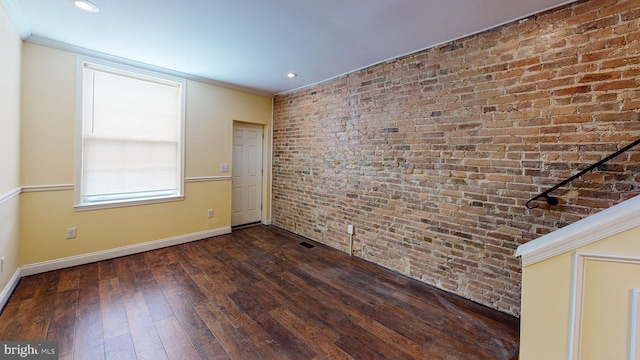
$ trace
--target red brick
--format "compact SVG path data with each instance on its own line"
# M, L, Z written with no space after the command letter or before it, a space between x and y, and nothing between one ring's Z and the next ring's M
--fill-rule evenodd
M546 89L562 87L571 85L575 82L573 78L569 77L567 78L563 78L544 81L542 81L538 82L538 88L541 89Z
M603 91L614 90L627 89L631 88L632 89L638 87L638 81L634 80L618 80L620 81L615 81L598 84L594 85L594 91Z
M581 85L583 86L578 86L567 88L559 89L554 91L553 94L556 96L561 96L572 95L582 93L586 93L591 91L591 86L587 85Z
M578 81L581 83L596 82L601 82L607 80L611 80L620 78L621 74L618 70L617 72L605 72L583 75L585 76L580 77Z
M608 6L603 7L599 12L601 16L608 16L613 15L614 17L621 13L623 21L627 21L632 20L640 16L640 14L633 15L629 13L637 13L637 4L633 1L618 1Z
M603 6L603 2L586 1L588 2L582 2L577 4L573 9L573 14L577 15L581 15L584 17L573 16L573 23L581 22L585 22L591 19L595 19L598 12ZM583 14L587 14L591 15L585 18Z
M532 65L540 64L541 62L540 58L538 57L529 57L531 58L522 59L511 62L508 64L510 69L516 69L526 67L528 67Z
M584 115L577 115L559 116L554 119L555 124L574 123L583 123L592 121L592 119L591 115L587 114L582 114Z
M633 56L635 57L622 58L603 61L601 65L600 66L601 69L605 69L623 67L631 65L636 65L640 64L640 56Z
M623 105L622 110L624 111L635 110L640 109L640 100L634 100L632 101L628 101L623 103Z
M637 79L640 75L640 2L617 0L585 0L547 12L527 22L508 24L497 29L386 62L308 88L274 96L273 149L273 224L312 238L334 248L345 250L345 225L350 222L356 227L355 255L402 273L402 261L411 262L410 276L512 314L519 315L520 262L513 255L517 246L629 198L640 185L637 172L640 147L611 163L609 170L587 174L565 188L556 190L561 204L554 208L542 203L538 209L528 210L523 205L539 191L552 186L618 149L620 145L640 137L640 93ZM458 278L462 272L470 285L461 287Z
M581 62L585 63L589 62L600 61L605 61L608 59L624 56L624 53L619 49L607 49L599 51L588 52L581 55Z

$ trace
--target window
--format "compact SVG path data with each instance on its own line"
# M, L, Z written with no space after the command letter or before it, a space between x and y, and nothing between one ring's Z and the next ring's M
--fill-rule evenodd
M182 198L183 180L183 124L184 80L169 77L145 71L135 72L125 67L81 60L81 107L79 123L76 206L87 209L118 206L178 199Z

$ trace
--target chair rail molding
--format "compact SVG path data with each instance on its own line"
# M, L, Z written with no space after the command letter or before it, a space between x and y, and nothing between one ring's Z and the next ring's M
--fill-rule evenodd
M13 190L4 194L0 194L0 204L2 204L21 194L22 190L22 188L17 188Z

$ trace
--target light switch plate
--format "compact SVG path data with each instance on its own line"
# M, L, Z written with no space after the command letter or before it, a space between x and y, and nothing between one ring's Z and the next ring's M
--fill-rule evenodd
M220 172L228 172L229 170L229 165L225 163L221 164L220 165Z

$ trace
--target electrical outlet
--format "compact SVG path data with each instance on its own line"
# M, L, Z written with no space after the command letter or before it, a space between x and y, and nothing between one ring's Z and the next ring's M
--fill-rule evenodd
M207 213L207 215L210 219L211 218L214 216L214 212L213 209L209 209Z
M0 260L0 272L4 272L5 266L5 256L3 256Z
M349 224L347 227L347 233L351 235L353 235L353 230L354 232L353 225Z
M74 227L72 228L67 228L66 233L66 238L68 239L72 239L76 238L76 228Z

